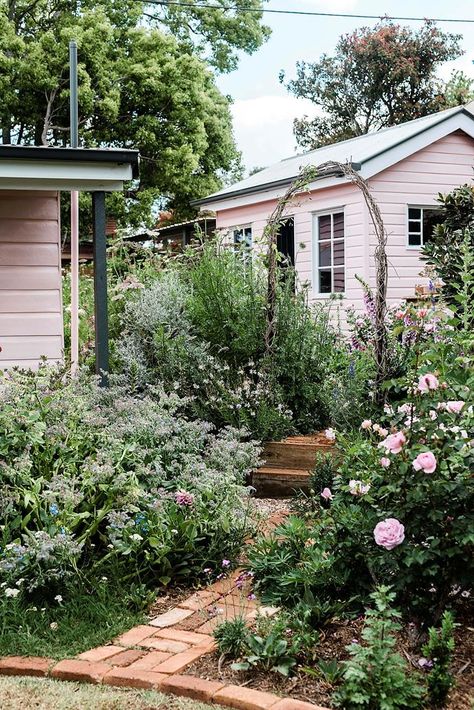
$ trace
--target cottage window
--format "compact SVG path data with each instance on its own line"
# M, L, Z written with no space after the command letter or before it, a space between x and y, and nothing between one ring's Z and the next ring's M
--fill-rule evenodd
M443 221L443 215L440 208L432 207L418 207L408 206L408 231L407 246L410 248L420 248L432 238L434 227Z
M321 294L343 293L345 289L345 271L344 267L345 261L344 234L344 215L342 211L318 215L315 218L315 235L316 271L315 275L316 291Z
M244 246L249 249L252 247L252 226L247 226L239 228L233 230L233 237L235 245Z

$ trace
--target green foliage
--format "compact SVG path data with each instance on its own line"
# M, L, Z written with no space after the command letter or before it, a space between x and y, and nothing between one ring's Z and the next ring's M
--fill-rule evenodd
M444 222L435 227L432 237L422 248L422 258L435 270L436 274L443 282L443 296L449 304L456 306L458 301L460 291L467 287L469 289L466 295L468 300L474 299L474 188L467 184L457 188L447 195L439 195L438 200L443 208Z
M349 710L364 708L368 710L391 710L409 708L421 708L424 692L413 673L409 674L406 662L394 649L396 642L396 632L401 628L397 620L401 614L390 607L396 596L386 587L380 587L371 597L376 608L367 610L365 626L362 632L363 644L351 644L348 648L351 658L342 664L344 669L342 687L334 694L333 701L336 706Z
M226 429L214 435L210 425L182 417L180 398L153 391L150 396L133 397L119 384L103 391L85 379L68 381L62 373L44 368L38 373L12 374L1 394L0 427L0 473L2 482L0 576L7 598L27 600L38 597L48 599L76 583L77 576L107 575L116 579L149 584L167 584L173 579L191 579L201 575L204 567L219 569L223 558L234 557L249 529L244 478L257 462L257 450L252 443L241 443L238 432Z
M327 660L321 659L317 662L315 667L306 667L302 668L302 671L307 674L318 678L322 678L325 682L331 686L337 685L341 678L344 672L342 665L336 659Z
M229 101L217 88L207 60L224 71L235 67L237 50L253 52L268 38L268 29L262 26L260 13L236 12L229 16L224 8L205 11L198 8L153 7L153 18L143 5L132 0L84 2L78 10L65 0L57 1L53 13L47 0L13 2L0 0L0 87L1 91L0 120L4 143L66 145L69 124L68 45L71 39L77 40L79 63L79 128L81 144L138 148L142 157L140 181L126 194L116 194L108 200L109 212L117 217L121 225L135 226L153 222L157 202L173 208L176 215L189 213L189 200L212 192L221 186L226 174L234 172L240 160L233 141ZM250 0L255 9L261 6L261 0Z
M213 634L216 641L219 653L224 654L232 658L238 658L243 654L249 631L245 620L242 616L238 616L233 619L225 621L217 626Z
M236 670L247 670L254 668L277 672L284 676L288 676L293 668L296 664L296 660L292 654L291 645L287 639L283 638L278 628L270 631L264 636L250 632L245 640L246 648L244 656L244 661L232 664L232 668Z
M464 105L474 100L474 80L462 71L460 70L453 70L444 87L444 101L446 108Z
M437 71L440 65L461 55L460 36L443 32L429 20L417 31L383 20L373 28L364 27L340 38L334 56L323 55L317 62L297 62L297 79L290 80L286 86L294 96L307 98L324 110L325 116L310 120L303 118L294 122L295 134L300 147L312 149L426 115L444 108L443 89L437 77Z
M428 677L428 686L429 698L435 707L443 706L447 699L449 691L453 687L455 680L450 668L455 647L454 632L455 625L453 616L451 612L445 611L442 617L441 625L440 629L430 628L428 641L423 648L423 652L432 664Z

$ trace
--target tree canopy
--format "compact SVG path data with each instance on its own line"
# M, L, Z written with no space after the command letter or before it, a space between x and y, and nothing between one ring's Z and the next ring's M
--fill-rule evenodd
M310 149L353 137L435 112L450 105L443 84L435 75L440 65L461 55L460 35L442 32L432 21L427 21L416 31L384 19L372 28L364 27L341 37L337 43L334 56L323 55L317 62L297 62L296 77L285 84L294 96L310 99L324 114L313 119L305 117L294 122L295 135L300 146ZM450 97L467 94L459 76L452 81ZM282 72L281 81L286 82Z
M218 188L224 176L238 169L240 158L233 139L229 99L221 94L215 83L213 71L227 71L235 67L237 51L253 52L269 35L258 14L217 9L203 13L202 8L165 6L126 0L84 0L80 5L70 0L0 0L0 122L3 142L42 145L69 145L69 75L68 46L71 39L77 40L79 63L79 128L81 144L131 147L138 148L142 157L140 181L128 193L134 200L113 197L115 213L128 225L150 221L158 198L176 211L177 216L186 214L190 197L199 197ZM261 6L264 0L238 0L234 4Z

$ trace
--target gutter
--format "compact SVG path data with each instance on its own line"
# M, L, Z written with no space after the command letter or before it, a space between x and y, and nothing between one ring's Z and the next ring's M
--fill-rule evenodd
M137 178L139 174L139 154L138 150L123 149L77 148L72 148L37 146L0 145L0 158L16 160L65 162L85 162L127 164L131 165L133 177Z
M275 189L281 187L287 187L299 176L297 174L290 177L245 188L224 193L218 193L209 197L191 201L191 206L198 207L204 204L212 204L226 199L248 195L262 192L266 190ZM319 173L313 182L330 177L343 177L343 173L337 169L332 169ZM362 165L361 163L351 162L350 165L354 170L359 171Z

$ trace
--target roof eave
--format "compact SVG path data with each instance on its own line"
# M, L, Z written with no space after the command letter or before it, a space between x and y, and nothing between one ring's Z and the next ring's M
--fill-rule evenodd
M35 161L64 162L76 161L81 162L126 164L132 166L132 177L137 179L139 168L139 150L107 148L69 148L41 146L2 145L0 147L0 159Z

